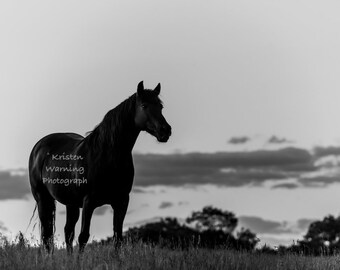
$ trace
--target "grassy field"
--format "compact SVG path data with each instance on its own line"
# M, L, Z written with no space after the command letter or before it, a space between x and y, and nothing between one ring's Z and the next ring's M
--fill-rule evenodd
M280 269L284 270L297 269L318 269L322 270L333 269L340 269L340 256L320 257L310 257L295 255L276 255L262 254L255 252L240 252L229 250L212 250L191 248L187 250L172 250L139 243L135 244L130 243L122 245L121 249L117 250L111 245L93 245L87 246L84 253L79 255L76 249L73 255L67 255L66 249L55 249L54 255L48 255L38 246L34 247L23 244L11 243L6 242L0 249L0 269L192 269L196 270L203 269L247 269L251 270Z

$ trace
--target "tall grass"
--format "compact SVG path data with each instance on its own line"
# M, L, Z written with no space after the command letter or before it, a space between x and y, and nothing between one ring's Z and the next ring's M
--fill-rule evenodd
M38 245L29 245L25 239L21 238L19 241L13 242L4 241L0 251L0 269L99 269L191 269L195 270L204 269L247 269L251 270L262 269L260 270L273 269L291 270L300 269L318 269L322 270L333 269L340 269L340 256L320 257L310 257L295 255L275 255L263 254L256 252L240 252L224 249L212 250L197 248L193 247L185 250L177 249L168 249L141 243L125 243L117 250L111 244L103 245L88 245L85 249L84 253L79 255L76 248L72 255L67 255L65 249L56 248L53 255L49 255Z

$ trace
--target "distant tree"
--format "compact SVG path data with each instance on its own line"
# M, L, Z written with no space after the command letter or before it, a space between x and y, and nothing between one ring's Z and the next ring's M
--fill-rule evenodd
M325 254L330 254L339 253L340 249L340 217L335 218L334 216L330 215L325 217L322 221L316 221L310 224L308 231L303 240L299 241L299 245L303 253L307 253L316 255Z
M257 238L256 234L252 233L249 229L246 229L242 228L240 232L237 233L237 241L238 249L247 250L253 250L259 241L259 238Z
M200 211L196 211L191 214L191 216L186 219L186 222L190 224L194 224L195 228L200 232L205 231L222 231L226 233L232 233L236 227L238 222L237 218L235 217L234 213L228 211L224 211L220 209L210 206L206 206Z
M196 245L199 241L199 234L192 229L186 226L180 224L176 218L165 218L157 222L149 223L137 228L131 228L127 231L126 235L133 241L135 240L140 241L147 242L155 244L160 244L161 246L174 247L172 248L183 247L187 247L190 245Z
M238 220L232 212L226 211L210 206L206 206L200 211L196 211L191 214L191 216L186 219L187 223L194 225L197 231L201 232L202 239L204 239L205 246L210 247L223 246L236 249L243 250L253 250L259 241L255 234L248 229L243 229L237 233L236 238L232 234L237 226Z

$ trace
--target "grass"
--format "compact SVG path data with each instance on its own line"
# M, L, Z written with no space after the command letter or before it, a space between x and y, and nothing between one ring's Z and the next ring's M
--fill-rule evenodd
M204 269L231 269L254 270L259 269L263 270L270 269L294 270L299 269L318 269L322 270L335 269L340 269L340 256L318 257L311 257L295 255L272 255L255 252L241 252L222 249L212 250L198 248L190 248L186 250L173 250L141 243L129 243L125 244L117 251L113 245L88 245L83 254L79 255L76 248L73 255L67 255L66 250L61 248L56 248L53 255L47 255L39 245L30 246L27 242L23 241L10 243L5 241L0 249L0 269L98 269L191 269L195 270Z

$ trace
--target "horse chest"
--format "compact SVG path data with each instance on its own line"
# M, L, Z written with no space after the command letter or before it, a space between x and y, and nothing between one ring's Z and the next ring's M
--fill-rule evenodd
M98 181L98 184L96 189L103 194L109 195L110 197L114 195L121 194L121 193L125 194L130 192L133 184L133 174L129 173L130 174L122 173L114 173L116 174L109 175L101 181Z
M100 194L101 197L106 200L110 200L114 197L116 197L122 194L129 194L132 188L134 175L134 170L132 162L124 162L120 161L113 165L108 165L104 167L97 171L97 173L93 175L89 181L93 183L92 190L96 195Z

